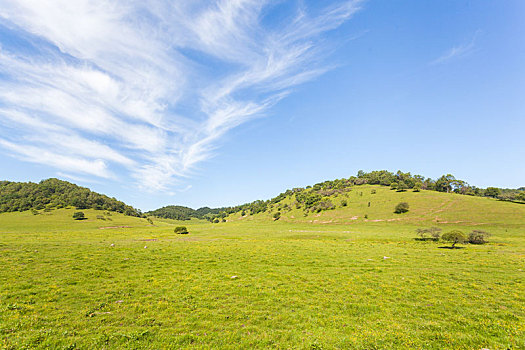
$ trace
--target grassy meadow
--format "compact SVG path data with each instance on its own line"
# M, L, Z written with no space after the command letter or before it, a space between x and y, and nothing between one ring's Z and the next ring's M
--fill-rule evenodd
M73 209L61 209L34 215L30 212L0 214L0 347L7 349L41 348L64 349L153 349L210 348L233 349L267 348L290 349L525 349L525 205L488 199L427 191L397 193L378 186L358 186L346 195L339 195L332 201L348 200L348 206L307 216L299 209L284 211L280 220L272 221L270 213L242 217L238 214L231 215L225 223L213 224L198 220L181 222L153 219L154 226L143 219L85 209L87 220L72 220ZM449 243L416 241L415 228L440 226L445 231L483 229L493 234L487 245L462 245L462 249L444 249ZM410 212L399 215L393 214L393 208L400 200L410 203ZM182 224L188 227L190 235L174 235L173 228Z

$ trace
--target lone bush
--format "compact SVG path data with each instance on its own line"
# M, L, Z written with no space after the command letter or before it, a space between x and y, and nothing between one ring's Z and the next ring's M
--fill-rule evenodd
M400 202L400 203L396 205L394 212L394 213L398 214L405 213L409 211L409 204L406 202Z
M79 211L80 212L75 212L72 217L73 217L74 220L82 220L86 219L84 213Z
M431 227L428 229L430 234L431 238L437 241L440 237L441 235L442 229L438 227Z
M467 240L467 238L462 231L456 230L454 230L443 234L441 238L445 241L453 243L452 244L452 248L455 248L455 245L459 243L465 243Z
M184 226L177 226L179 227L175 227L174 232L174 233L179 234L187 234L189 233L186 227Z
M275 220L279 220L281 216L281 214L279 211L273 214L273 219Z
M468 242L471 244L483 244L487 243L487 239L491 234L488 232L480 230L473 230L468 236Z
M428 240L434 241L438 241L440 237L442 229L438 227L432 227L428 228L420 228L416 229L417 234L421 237L420 238L416 240L426 241L430 241Z

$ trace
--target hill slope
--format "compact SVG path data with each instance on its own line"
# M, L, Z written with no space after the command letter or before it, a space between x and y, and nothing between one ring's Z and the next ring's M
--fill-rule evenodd
M328 209L312 211L297 201L297 194L287 195L278 202L269 205L266 211L251 215L247 212L238 211L227 216L226 221L274 220L276 213L280 213L279 220L289 222L349 224L358 223L398 223L418 225L435 224L483 225L491 224L522 225L525 221L525 205L496 199L424 190L417 192L410 191L398 192L384 186L374 185L358 185L347 191L324 196L322 200L332 206ZM394 214L394 207L401 202L409 203L409 211L402 214Z
M38 183L1 181L0 184L0 213L7 212L34 210L42 210L57 209L71 206L80 209L87 209L89 208L101 210L115 211L130 216L141 216L140 211L122 202L104 195L94 192L87 188L81 187L71 183L53 178Z
M208 219L216 223L243 217L257 215L264 218L314 222L344 222L361 219L368 221L389 221L393 222L408 219L428 221L432 218L436 221L476 221L471 217L472 211L481 215L486 211L499 214L503 207L519 217L523 214L521 204L525 204L525 193L522 189L506 189L491 187L484 189L473 186L448 174L435 180L399 171L394 173L384 170L368 172L359 171L357 176L327 181L303 188L295 188L288 190L269 200L259 200L238 206L225 208L218 215ZM394 205L406 201L412 201L413 206L409 213L401 216L394 215ZM441 219L432 214L455 211L450 217ZM491 203L501 203L494 212Z

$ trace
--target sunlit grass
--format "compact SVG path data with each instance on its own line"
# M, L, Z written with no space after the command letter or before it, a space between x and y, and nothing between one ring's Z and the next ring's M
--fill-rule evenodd
M360 218L347 224L335 223L368 210L371 218L397 218L391 211L399 199L378 191L377 207L384 208L373 211L355 201L346 212L342 209L322 214L334 218L331 224L309 223L313 218L290 219L291 211L276 223L261 215L219 224L196 221L183 223L190 230L190 235L175 235L172 230L181 223L169 220L155 220L152 227L146 220L114 214L107 220L95 219L100 212L85 210L88 220L74 221L71 217L74 210L58 210L45 215L33 215L29 212L0 214L0 346L13 349L26 348L201 348L400 349L413 348L436 349L525 348L525 219L517 216L523 206L489 200L474 203L468 216L460 210L471 205L469 197L438 194L457 202L458 214L446 211L437 214L442 221L467 221L445 224L433 221L435 214L415 221L444 201L407 199L411 205L410 220L371 222ZM446 230L456 228L466 231L477 227L472 222L483 222L483 228L493 233L490 244L454 250L440 248L444 243L414 241L414 228L435 223ZM508 204L521 209L506 210Z

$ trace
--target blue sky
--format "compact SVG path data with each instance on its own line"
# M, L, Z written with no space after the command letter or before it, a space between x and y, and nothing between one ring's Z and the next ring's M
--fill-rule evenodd
M56 176L116 197L145 211L172 203L195 207L232 205L271 197L289 188L352 175L359 170L403 170L435 178L449 172L475 186L525 187L525 1L248 1L132 1L50 0L43 3L26 0L0 0L0 178L15 181L35 181Z

